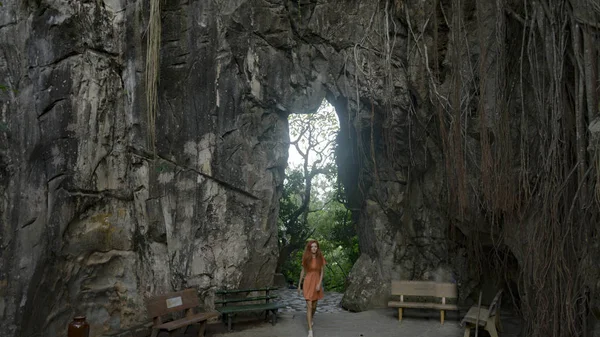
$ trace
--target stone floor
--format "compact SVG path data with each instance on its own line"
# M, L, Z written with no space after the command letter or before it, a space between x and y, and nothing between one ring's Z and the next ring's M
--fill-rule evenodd
M458 315L449 314L445 323L441 325L438 317L433 311L426 315L420 313L408 314L400 323L396 315L397 311L389 309L379 309L358 313L344 312L316 314L314 329L314 337L432 337L463 337L464 329L460 327ZM307 333L305 314L300 312L294 313L283 313L275 326L265 322L259 321L239 323L234 326L234 331L227 333L221 323L209 326L208 336L221 337L306 337ZM517 337L518 326L510 321L503 322L506 332L499 335L503 337ZM486 332L480 331L479 337L489 336Z
M404 318L400 323L397 318L397 311L392 309L380 309L357 313L348 312L342 309L340 305L342 293L327 292L323 300L319 301L314 328L314 337L444 337L459 337L464 335L464 329L460 327L459 321L466 312L447 312L445 324L441 325L439 319L439 312L424 310L406 310ZM228 333L222 323L208 325L207 336L222 337L303 337L307 336L305 302L301 296L296 294L296 290L285 290L277 291L284 306L275 326L256 318L247 321L239 320L234 324L233 331ZM499 335L503 337L517 337L519 329L518 320L509 315L503 315L503 325L506 331ZM484 332L480 332L479 336L490 336Z
M279 296L280 302L286 306L280 310L283 312L306 312L306 302L301 294L300 296L295 289L282 289L273 292ZM326 292L324 298L318 302L317 311L319 313L329 313L342 312L341 301L343 293L331 292Z

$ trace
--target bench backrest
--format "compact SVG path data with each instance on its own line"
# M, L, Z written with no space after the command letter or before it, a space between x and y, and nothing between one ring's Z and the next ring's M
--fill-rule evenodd
M258 292L267 292L267 293L272 290L276 290L280 288L274 287L264 287L262 288L258 288L238 289L228 289L230 290L224 289L219 290L214 294L221 295L227 295L243 293Z
M199 305L199 300L195 289L187 289L182 291L169 293L150 298L146 304L148 313L151 318L155 318L169 313L181 311L188 309L191 309Z
M392 295L416 296L448 298L457 298L457 288L455 283L444 283L429 281L404 281L392 280Z
M503 290L500 290L495 296L492 302L489 307L488 312L489 310L489 315L490 317L495 315L497 311L499 311L501 304L501 297Z
M215 294L221 297L221 300L214 301L215 305L225 306L230 303L237 303L242 305L249 304L260 304L269 303L270 300L278 298L278 295L270 295L269 292L273 290L279 289L275 287L265 287L263 288L233 289L227 290L218 290ZM259 294L255 296L250 296L253 292L265 293L263 294ZM245 294L247 296L242 296L241 294Z

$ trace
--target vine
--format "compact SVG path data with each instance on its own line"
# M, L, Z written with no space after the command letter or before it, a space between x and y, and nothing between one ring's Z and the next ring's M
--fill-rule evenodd
M159 77L161 33L160 0L150 0L150 11L148 27L146 54L145 74L146 78L146 101L147 115L148 143L151 149L155 160L156 158L156 117L158 109L158 85Z
M596 23L584 22L576 15L574 5L585 7L600 18L600 7L594 1L527 1L513 10L505 0L498 0L493 3L475 2L479 54L477 68L470 63L469 33L465 27L466 6L474 2L453 0L435 2L433 43L428 42L413 32L407 10L407 20L413 42L424 59L427 72L432 108L437 114L446 168L450 216L472 232L489 230L494 243L494 264L502 269L497 274L507 274L506 255L500 251L507 248L517 257L520 271L519 293L521 314L525 320L525 336L582 336L585 332L586 313L590 306L586 288L594 286L586 281L598 276L589 263L592 256L591 244L582 244L586 238L595 237L599 234L595 225L600 217L598 194L598 153L587 154L586 149L596 147L591 142L584 126L597 116L598 87L593 84L599 73L593 61L598 59L600 35ZM438 11L450 29L449 36L450 45L447 56L450 85L441 86L437 68ZM477 146L468 146L468 121L473 109L477 111L479 122ZM434 71L430 70L427 49L432 43ZM482 254L481 247L473 244L477 260L490 259ZM467 189L465 183L470 180L482 182ZM593 288L589 296L596 296ZM496 20L489 24L490 16Z

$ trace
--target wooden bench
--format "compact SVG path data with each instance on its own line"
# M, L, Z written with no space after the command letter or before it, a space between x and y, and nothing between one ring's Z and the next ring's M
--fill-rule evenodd
M394 296L400 296L400 301L389 301L387 306L398 308L398 319L402 321L403 308L434 309L440 310L440 320L442 325L444 322L445 310L458 310L458 306L454 304L446 304L446 298L457 298L457 289L456 284L450 283L442 283L427 281L399 281L393 280L391 286L391 294ZM429 298L421 302L404 302L404 296L415 296ZM430 300L431 298L441 298L441 302Z
M147 310L149 315L153 320L152 331L152 337L156 337L160 331L167 331L169 335L173 335L179 332L183 334L191 324L199 324L198 337L204 336L207 320L220 316L218 312L207 312L195 313L193 309L199 305L199 301L196 289L187 289L182 291L170 293L150 298L146 303ZM180 312L185 310L185 316L184 318L163 322L162 316L176 312Z
M247 289L225 290L216 291L216 294L221 296L221 300L215 301L215 305L221 305L215 309L221 313L224 323L227 324L228 331L232 331L232 319L237 313L257 311L265 311L265 319L268 319L270 313L272 324L275 325L277 318L277 310L284 306L280 303L269 301L277 298L278 296L269 294L270 290L275 290L278 288L265 287L267 288ZM255 292L264 292L264 295L247 297L248 296L243 297L239 295L246 293L248 294ZM245 304L240 304L246 302L257 302L259 303ZM239 305L230 305L234 303Z
M471 307L461 322L461 323L465 328L464 336L469 337L471 328L478 326L489 332L491 337L498 337L498 331L502 332L503 330L500 321L500 310L502 290L500 290L495 296L492 302L488 308L481 308L476 305Z

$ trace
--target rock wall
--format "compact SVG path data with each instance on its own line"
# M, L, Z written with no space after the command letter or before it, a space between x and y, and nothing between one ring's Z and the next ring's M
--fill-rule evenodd
M285 1L165 1L161 3L162 39L160 57L159 109L155 126L148 126L144 72L149 3L140 1L8 1L3 3L0 19L0 60L2 131L0 183L2 187L1 328L12 336L27 336L42 330L47 336L59 336L73 314L86 313L94 335L144 322L143 301L148 295L185 287L196 286L210 307L212 291L218 287L269 284L275 267L277 206L287 155L287 114L313 112L326 96L337 105L347 143L340 147L340 165L351 167L363 144L354 138L367 131L374 114L367 98L380 109L382 89L363 70L381 73L378 52L365 40L381 38L383 10L378 3L343 1L322 3ZM396 249L388 234L392 229L387 219L360 219L362 249L377 269L394 262L387 255ZM404 71L394 67L396 97L391 104L406 108L409 99ZM389 181L394 206L402 202L402 184ZM363 196L348 187L354 208L363 206ZM383 300L383 292L377 296L353 295L368 304ZM384 217L380 206L369 200L367 213ZM156 133L156 147L148 146L149 129ZM389 271L378 270L378 282L389 279ZM405 172L390 172L392 180L404 180ZM345 174L349 187L360 172ZM394 52L402 56L403 47Z
M5 336L29 336L40 332L47 336L64 336L66 325L74 314L87 314L93 337L147 320L143 301L148 295L195 286L208 306L212 305L211 294L216 288L271 284L277 257L276 223L279 197L287 155L287 124L285 114L261 102L270 89L257 81L259 60L270 55L256 43L233 52L224 36L228 10L213 2L164 2L162 12L163 27L159 111L156 123L156 148L147 145L148 127L145 103L144 68L148 3L140 1L4 1L0 10L0 105L2 128L0 135L0 202L2 251L0 261L0 328Z
M427 75L434 66L450 73L448 26L441 25L436 46L429 26L432 1L161 0L162 35L160 57L159 108L155 125L148 125L144 79L149 3L138 0L63 1L47 0L5 0L0 8L0 208L2 252L0 256L0 328L8 336L29 336L41 331L47 336L62 336L67 323L74 314L86 313L95 336L146 321L143 300L152 294L195 286L209 308L216 288L270 284L277 261L277 212L287 154L287 114L313 112L325 97L335 106L341 123L337 156L340 177L358 230L362 254L352 271L342 305L353 311L386 305L390 279L427 279L459 282L462 302L480 278L470 269L463 240L469 231L456 229L447 202L446 168ZM476 29L470 26L469 45L477 50ZM446 94L453 85L447 76L438 86ZM156 133L156 147L148 145L149 129ZM464 50L465 62L477 54Z

